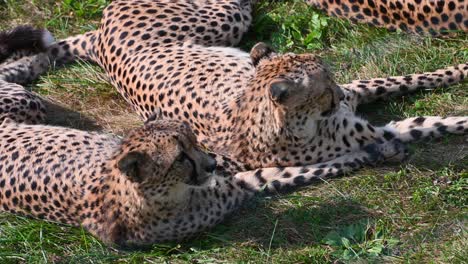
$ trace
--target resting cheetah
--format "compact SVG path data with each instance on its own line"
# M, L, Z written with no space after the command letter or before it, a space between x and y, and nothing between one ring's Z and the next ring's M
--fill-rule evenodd
M418 33L429 33L433 35L441 34L445 35L451 32L468 32L468 6L465 0L347 0L306 0L306 2L324 11L330 15L350 19L351 21L365 23L379 27L384 27L393 30L398 28L404 31L408 31Z
M0 127L0 210L83 227L107 243L122 246L143 246L164 241L181 240L212 226L223 220L227 214L239 207L244 200L260 192L279 192L307 184L322 178L335 176L352 171L364 165L375 165L386 157L401 152L401 144L375 144L367 146L360 151L340 158L332 162L292 168L269 168L247 172L245 167L226 157L214 154L207 155L197 147L195 137L187 124L169 120L148 120L146 125L133 131L124 139L109 135L51 126L18 124L9 117L21 120L21 113L11 112ZM11 80L22 82L35 75L34 71L28 71L47 58L43 53L36 56L23 58L3 68ZM209 173L215 169L218 160L216 174Z
M143 127L135 129L123 139L110 135L52 126L19 124L7 118L0 126L0 210L31 216L77 226L82 226L105 242L122 246L143 246L164 241L184 239L218 223L229 213L239 207L244 200L263 190L280 191L308 183L315 179L351 171L362 164L374 164L382 159L381 146L370 145L352 157L341 158L339 162L295 168L273 168L241 173L237 175L229 174L224 168L239 169L229 159L213 154L219 160L223 162L221 170L211 173L216 167L215 159L198 148L195 136L187 124L177 121L166 120L149 121ZM268 180L259 180L266 176Z
M463 80L468 71L468 66L464 64L430 73L355 82L339 86L335 84L331 74L319 59L311 54L277 54L264 44L259 44L252 49L250 55L237 49L209 45L236 45L251 22L251 1L207 1L202 3L187 1L121 1L113 2L106 8L100 29L61 41L47 49L49 58L59 64L72 61L80 58L95 61L104 68L111 82L144 119L152 115L156 109L162 108L162 117L183 120L189 123L200 141L213 151L230 157L251 168L297 166L326 162L360 150L368 144L396 139L407 142L433 136L439 136L445 132L460 134L467 133L467 117L419 117L391 123L383 127L375 127L354 114L356 105L391 95L456 83Z
M462 134L467 132L467 118L463 117L442 119L437 117L424 118L420 117L390 124L386 127L378 128L355 116L354 111L357 104L368 101L394 93L413 91L421 87L429 87L454 83L463 79L467 70L466 64L433 73L392 78L361 81L339 87L334 84L325 67L312 55L297 55L291 54L279 55L263 44L256 45L250 55L235 49L218 47L214 48L202 46L219 43L236 44L236 34L223 33L211 29L205 34L196 35L196 32L203 30L193 28L193 32L187 33L187 38L193 43L182 43L181 39L171 44L161 44L156 40L146 42L141 32L131 37L129 32L121 41L124 46L113 48L111 37L104 38L110 34L118 36L119 30L112 22L108 22L111 27L103 25L102 32L97 31L69 39L59 43L50 48L47 53L28 57L28 62L36 62L31 65L35 67L41 63L48 63L49 57L60 63L70 62L79 57L96 61L104 67L111 77L112 81L125 93L129 101L135 104L141 115L147 118L159 107L163 107L162 116L166 118L177 117L192 123L199 138L203 138L206 144L210 145L214 149L224 150L226 154L235 156L237 160L243 161L251 167L267 164L277 165L292 164L313 164L291 168L282 167L258 169L254 171L248 171L244 164L238 164L227 157L212 154L218 161L218 169L224 177L212 176L198 186L187 185L187 192L177 189L168 200L177 202L179 198L188 203L187 210L173 215L168 212L172 218L161 219L153 215L148 218L141 219L143 224L135 227L133 221L127 222L121 220L128 220L125 215L125 210L121 210L116 222L124 224L115 225L100 221L96 218L92 218L93 222L85 227L105 241L117 243L121 245L135 244L140 245L161 241L177 239L182 239L193 233L213 225L224 217L224 214L232 210L244 199L259 191L265 186L267 191L281 191L287 188L309 183L314 180L346 173L367 164L374 164L379 161L395 157L399 159L403 150L399 140L409 141L430 136L438 136L444 132L449 132ZM19 146L29 143L39 142L38 146L28 146L24 148L45 148L49 147L51 152L38 152L39 157L34 157L39 163L32 163L31 166L41 166L39 162L44 162L45 157L56 157L54 146L64 147L65 153L61 153L58 157L67 159L60 162L60 166L72 167L77 166L76 161L87 157L86 153L77 152L78 158L70 155L73 144L64 141L62 145L54 141L52 146L44 144L45 140L40 140L33 135L48 137L61 136L68 134L67 129L57 128L53 132L39 132L43 129L47 131L51 127L18 125L14 124L14 128L10 129L11 121L6 121L3 130L8 131L1 136L8 138L3 141L9 146L3 148L4 165L2 170L24 170L26 165L17 162L24 158L17 155L8 136L14 135L22 141ZM20 180L21 175L16 177L10 177L16 173L6 175L3 171L5 179L5 186L13 181L12 189L4 188L5 192L10 191L10 196L4 202L16 207L7 209L9 211L34 215L35 208L27 204L29 199L37 201L44 194L38 195L37 188L33 190L33 183L28 183L29 177ZM54 219L77 225L82 223L80 218L76 219L78 213L66 211L73 207L66 204L67 197L62 194L63 202L59 194L50 186L52 193L48 187L46 194L55 197L60 206L58 213L61 218L57 218L57 211L43 215L35 214L38 216L47 218L54 214ZM229 135L228 131L224 131L232 128L245 129L230 131L231 135L238 132L252 136L249 141L241 141L235 146L248 151L239 153L224 149L220 142L210 143L210 134L204 133L212 133L214 141L218 140L217 133ZM133 2L143 9L132 10L130 16L123 12L130 9L119 10L121 16L129 16L121 19L123 24L131 15L133 19L144 12L152 12L154 17L162 15L150 8L143 1ZM95 215L103 218L100 212L108 207L90 204L93 200L78 200L84 205L88 201L88 206L85 217ZM262 150L271 151L272 158L266 158L259 153L253 153L260 155L260 159L255 158L251 161L241 155L252 155L251 150L258 151ZM99 194L91 198L104 197L102 198L113 197L113 192L109 196L101 195L106 185L97 184L85 189L87 194L96 188ZM112 167L111 172L117 172L117 176L109 178L112 180L119 176L131 178L139 170L131 169L129 174L122 175L121 168L125 169L126 165L122 167ZM203 118L191 120L194 115L194 111L202 111L208 113L209 118L220 116L219 120L210 118L211 123L202 120ZM147 74L154 82L151 90L158 95L150 100L151 94L141 92L149 89L151 83L142 82L146 79ZM18 80L30 77L23 74L17 74L16 68L11 66L9 76ZM173 49L180 51L180 54L169 54L173 59L166 57L164 52L157 51L159 45L166 51ZM99 161L99 156L96 149L100 149L97 141L95 148L87 147L84 151L90 151ZM53 179L56 175L53 169L53 177L43 173L44 167L34 176ZM107 161L117 163L112 149L108 149ZM200 71L195 71L192 77L184 67L201 67ZM159 128L149 127L143 135L158 133ZM39 129L30 135L16 127ZM178 19L171 19L163 24L169 30L173 26L170 21L176 23ZM184 97L184 87L188 88L188 94L195 92L195 98ZM134 141L137 145L144 141L144 137L139 133ZM122 61L130 64L129 69L116 63L121 61L123 56L127 57ZM131 52L122 48L133 40L134 49L130 48ZM171 89L165 85L173 84L175 88L182 82L186 86L177 89ZM173 67L181 70L170 69L171 65L161 64L156 58L165 63L175 63ZM223 15L227 20L236 18L236 11L230 16ZM230 177L229 171L246 171ZM148 220L153 216L161 225L156 225ZM223 129L215 129L211 132L211 127L217 128L219 124L214 123L227 122L222 124ZM44 66L34 70L33 76L44 70ZM17 188L23 190L22 194L13 194L17 183ZM186 38L179 35L173 36L166 33L167 38ZM102 135L80 132L86 135L96 135L91 138L103 137ZM228 98L222 100L220 93L224 90ZM109 143L108 147L120 145L117 138L114 144ZM91 159L85 166L94 166L94 159ZM64 175L58 182L71 180ZM272 141L268 141L271 131L275 133ZM220 138L221 142L228 144L230 139ZM132 78L117 79L126 74ZM179 107L179 114L176 113L174 103ZM229 37L229 41L223 40L223 34ZM155 72L144 71L148 66ZM185 118L185 113L180 113L181 109L190 116ZM110 172L109 170L103 170L100 175ZM165 124L170 121L166 120L157 122ZM161 68L163 76L159 78L154 77L159 76ZM55 210L57 205L52 201L52 206ZM231 73L233 69L238 70L237 74ZM74 220L69 221L68 212ZM154 52L154 60L151 59L151 52ZM151 198L144 202L154 201L150 193ZM250 18L246 15L242 14L241 18ZM164 83L161 88L154 85ZM200 222L193 223L195 219L201 219ZM256 143L251 146L246 144L250 142ZM159 99L159 94L164 94L163 98ZM121 200L129 200L126 195ZM145 158L138 154L136 158ZM3 198L6 193L1 195L0 202ZM30 198L26 195L31 190ZM83 167L74 170L79 172ZM117 1L117 6L123 1ZM226 77L236 77L231 80ZM233 139L245 140L239 137ZM258 139L260 145L253 139ZM211 41L212 44L202 43ZM196 103L199 96L201 101ZM108 34L104 34L107 27ZM155 89L162 89L162 91L155 91ZM89 177L96 177L91 173ZM125 190L130 187L124 185ZM187 53L183 50L188 47ZM98 48L104 51L97 52ZM249 88L250 83L255 84ZM134 189L140 187L130 186ZM143 104L146 100L150 103ZM150 126L154 121L149 121ZM161 145L151 144L156 147ZM201 15L204 9L200 9ZM117 85L121 82L121 88ZM172 106L168 105L172 100ZM128 206L130 212L132 207ZM166 3L158 2L162 5ZM105 53L106 49L110 53ZM160 79L164 81L154 81ZM32 138L38 141L30 140ZM34 194L38 197L36 200ZM110 43L109 47L105 46ZM211 39L215 39L214 43ZM144 65L145 69L141 69Z

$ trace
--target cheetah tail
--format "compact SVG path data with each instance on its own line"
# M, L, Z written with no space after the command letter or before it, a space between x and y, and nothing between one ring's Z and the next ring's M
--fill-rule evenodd
M33 52L43 52L54 43L55 39L50 32L44 29L36 29L30 26L20 26L8 31L0 32L0 62L7 58L15 52L21 50L25 50Z
M78 60L90 61L91 62L96 62L95 57L95 43L98 35L96 31L89 31L89 32L82 34L70 37L59 41L48 48L48 54L51 61L55 63L55 66L60 66L65 64L74 62Z
M421 116L419 117L409 118L399 121L393 121L386 125L386 128L392 131L396 132L398 138L404 142L413 142L422 140L428 138L437 138L447 134L456 134L461 135L468 134L468 116L445 117L433 116Z

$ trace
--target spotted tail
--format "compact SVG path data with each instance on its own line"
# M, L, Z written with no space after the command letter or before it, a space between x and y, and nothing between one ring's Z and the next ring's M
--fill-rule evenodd
M79 35L74 36L55 42L53 36L46 30L37 30L27 26L25 27L18 27L5 33L0 33L0 63L1 61L2 55L8 56L16 50L26 49L33 50L39 52L46 52L52 64L56 66L59 66L79 60L94 62L96 62L95 52L95 45L98 35L97 31L92 31ZM11 50L14 45L15 50ZM8 51L2 53L2 50Z
M468 134L468 116L452 117L425 116L423 117L410 118L400 121L389 123L386 127L395 131L397 137L404 142L412 142L421 140L427 138L435 138L440 137L445 134L457 134L459 135Z
M79 35L73 36L59 41L53 45L48 48L48 55L52 62L59 66L65 64L74 62L78 60L90 61L91 62L96 62L95 52L95 44L98 36L97 31L92 31Z
M408 93L416 91L420 89L430 89L440 87L444 87L458 83L466 79L468 75L468 63L465 63L430 72L426 72L421 74L412 74L404 76L397 76L385 78L377 78L366 80L356 80L348 84L340 85L346 90L350 91L354 94L357 94L357 99L356 104L365 103L395 95Z
M39 96L25 89L21 84L24 84L36 79L39 74L43 73L43 69L47 69L48 59L45 53L40 53L33 56L27 56L14 61L10 63L4 63L0 64L0 124L6 117L19 123L36 124L41 123L45 120L46 114L45 106Z

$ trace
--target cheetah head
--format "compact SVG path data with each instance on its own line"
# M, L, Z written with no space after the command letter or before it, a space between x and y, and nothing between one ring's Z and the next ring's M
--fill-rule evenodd
M296 119L299 117L307 117L315 120L326 119L337 110L344 95L339 86L335 83L331 74L319 58L311 54L297 54L289 53L281 55L276 54L270 47L263 43L259 43L252 48L250 55L256 70L255 81L261 85L260 90L263 90L276 109L287 120Z
M156 194L169 195L171 185L175 186L181 183L188 185L199 185L203 183L210 177L216 166L216 161L197 146L197 141L188 124L177 121L169 120L148 121L143 127L131 132L123 141L120 152L116 159L116 166L130 181L139 185L141 189Z
M169 120L150 120L143 126L132 131L126 136L110 163L109 191L105 192L106 200L112 208L105 217L104 221L108 221L102 230L96 230L100 237L106 242L125 247L137 247L163 240L169 239L174 235L167 228L182 215L191 197L191 191L204 183L209 183L217 163L213 158L198 147L195 136L188 125L179 121ZM118 205L114 207L116 200Z

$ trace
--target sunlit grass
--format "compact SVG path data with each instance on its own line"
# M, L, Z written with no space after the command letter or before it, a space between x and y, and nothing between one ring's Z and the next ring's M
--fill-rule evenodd
M158 263L166 261L176 263L323 263L355 261L366 262L420 262L464 263L468 262L466 221L468 189L468 144L462 136L411 145L412 156L406 165L366 169L352 175L305 188L284 196L259 198L246 204L240 211L212 230L183 243L157 245L146 251L119 251L107 247L81 229L0 213L0 262L5 263L31 262L90 263L139 263L143 262ZM297 0L284 1L261 1L256 9L254 25L241 44L246 51L257 41L266 41L280 51L313 52L323 57L333 70L338 81L343 84L358 79L407 74L432 70L468 61L468 36L442 39L412 36L399 32L390 33L386 31L327 17ZM79 63L62 69L49 72L30 88L63 107L50 114L49 122L84 129L103 130L121 134L140 123L138 118L106 80L99 67L83 63ZM98 25L102 9L108 1L103 0L53 1L44 0L26 1L0 0L0 30L24 23L47 27L59 38L93 29ZM424 91L387 101L382 101L360 108L363 115L381 123L416 115L468 115L467 82L447 88Z

